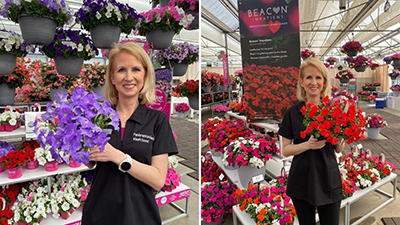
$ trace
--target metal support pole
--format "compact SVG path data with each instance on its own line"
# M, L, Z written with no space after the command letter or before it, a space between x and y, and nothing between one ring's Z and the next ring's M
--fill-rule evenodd
M230 84L229 67L228 49L228 47L227 32L224 32L225 38L225 47L226 57L227 65L227 69L228 75L227 73L228 87L228 96L229 100L228 102L230 105L231 99L231 94L232 88Z

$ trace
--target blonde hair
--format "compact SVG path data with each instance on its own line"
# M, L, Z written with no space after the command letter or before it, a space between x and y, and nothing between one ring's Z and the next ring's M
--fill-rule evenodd
M139 104L153 104L155 101L155 74L153 65L148 55L141 46L133 42L127 42L122 44L118 44L110 51L109 56L109 62L106 73L105 90L104 94L106 99L113 105L118 105L118 92L113 84L111 80L112 76L115 71L116 67L115 62L117 56L123 52L130 54L138 58L138 59L142 64L145 70L145 76L144 85L142 89L139 94Z
M321 98L323 98L326 96L330 96L330 83L329 72L325 65L318 59L316 58L313 58L305 60L305 62L301 64L299 72L299 78L297 84L297 99L300 101L306 101L306 93L304 87L300 86L306 74L304 74L304 69L307 67L312 66L319 70L321 73L324 79L324 86L322 90L321 91Z

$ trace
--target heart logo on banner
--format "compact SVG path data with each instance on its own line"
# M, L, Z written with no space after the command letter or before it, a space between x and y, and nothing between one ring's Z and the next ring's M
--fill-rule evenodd
M254 36L259 37L264 36L269 32L266 28L265 25L266 27L265 21L263 20L254 21L253 19L247 16L245 12L241 11L239 12L240 16L240 17L246 26L253 35Z
M269 21L269 29L273 32L271 33L275 33L280 29L281 25L279 21L274 21L276 22Z
M285 1L288 5L292 0L285 0Z
M273 7L273 12L274 10L275 14L278 14L280 10L280 8L278 7Z

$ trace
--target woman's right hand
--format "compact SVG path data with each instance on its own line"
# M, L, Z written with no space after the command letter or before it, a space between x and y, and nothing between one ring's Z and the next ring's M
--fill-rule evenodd
M308 149L310 149L315 150L320 149L324 147L326 143L326 142L325 138L324 140L319 140L313 136L312 135L308 141L307 140Z

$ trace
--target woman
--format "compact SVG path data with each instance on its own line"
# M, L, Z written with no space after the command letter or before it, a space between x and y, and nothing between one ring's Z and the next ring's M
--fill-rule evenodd
M98 148L93 148L90 152L90 162L86 165L91 168L96 165L92 186L84 206L82 220L82 225L105 225L116 224L120 225L143 224L150 225L161 224L158 208L152 190L159 190L164 185L168 164L168 155L177 154L177 148L167 116L162 112L148 108L144 105L155 102L155 80L154 69L147 53L138 45L132 42L117 45L110 53L105 86L105 97L115 108L120 118L120 131L113 130L103 152L100 152Z
M289 108L285 114L278 133L282 136L282 151L283 155L288 156L294 155L289 174L289 178L287 188L287 195L291 197L293 202L301 225L309 225L316 224L315 217L315 209L317 208L321 225L339 225L339 218L340 206L342 195L342 187L340 175L335 155L335 151L338 153L342 151L345 143L341 140L335 146L323 140L319 140L313 137L307 137L303 140L300 136L300 131L307 129L303 124L304 115L299 111L307 102L318 104L322 98L326 96L330 91L330 83L327 69L320 60L314 58L305 61L300 67L299 78L297 86L297 98L301 102Z

